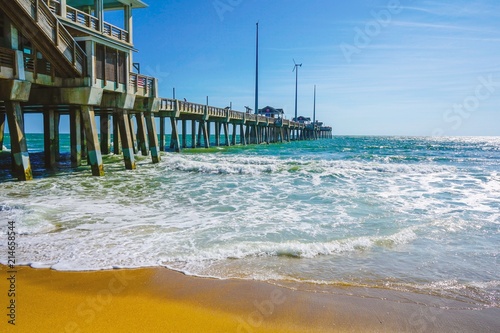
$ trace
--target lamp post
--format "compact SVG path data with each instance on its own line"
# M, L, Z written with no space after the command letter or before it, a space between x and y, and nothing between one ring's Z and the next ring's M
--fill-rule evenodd
M294 66L293 71L297 72L296 73L296 78L295 95L295 119L293 120L297 121L297 116L298 118L297 111L297 102L298 84L298 67L300 67L302 66L302 62L301 64L297 64L294 59Z
M257 22L256 25L256 65L255 84L255 114L258 114L258 79L259 69L258 64L259 50L258 52L259 44L259 22Z
M313 139L316 139L316 85L314 85L314 95L313 112Z
M300 67L302 66L302 62L301 64L297 64L294 59L294 67L292 71L292 72L295 71L296 73L296 77L295 96L295 116L294 121L297 122L298 115L297 112L297 102L298 84L298 67ZM294 136L295 141L298 137L298 133L297 132Z

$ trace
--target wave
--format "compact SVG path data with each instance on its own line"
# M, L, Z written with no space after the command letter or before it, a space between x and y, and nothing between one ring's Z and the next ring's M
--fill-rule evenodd
M430 163L424 164L385 163L382 161L379 163L372 162L336 160L297 159L273 157L221 155L216 156L204 155L172 155L165 156L166 163L163 166L168 170L199 173L214 174L287 174L300 172L313 173L329 173L340 170L350 172L375 172L398 173L415 173L422 174L442 172L453 172L457 170L454 166L438 165ZM393 160L407 160L412 158L396 156L392 157L382 158L387 161Z

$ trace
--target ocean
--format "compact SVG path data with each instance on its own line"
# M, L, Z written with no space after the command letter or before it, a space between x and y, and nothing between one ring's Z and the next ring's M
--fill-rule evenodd
M41 268L76 271L160 266L201 277L250 279L269 281L273 283L292 282L313 288L319 286L379 288L433 295L462 302L471 308L499 307L500 283L500 137L371 137L337 136L332 139L275 144L185 150L181 153L162 153L162 163L152 164L149 158L139 157L137 170L126 171L121 156L104 156L106 176L100 178L92 177L87 166L71 169L68 162L69 136L61 135L62 161L58 170L49 172L42 168L43 135L30 133L27 138L31 154L35 180L27 182L15 182L10 174L9 151L0 153L0 236L6 240L8 221L15 221L18 233L17 258L18 264ZM7 241L0 243L0 263L7 264Z

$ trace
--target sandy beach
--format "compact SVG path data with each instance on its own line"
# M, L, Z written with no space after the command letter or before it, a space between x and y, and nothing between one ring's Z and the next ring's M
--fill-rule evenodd
M314 291L298 290L296 285L285 287L263 282L238 280L220 280L192 277L161 268L88 272L68 272L20 267L16 269L15 325L8 324L7 293L9 287L7 268L2 265L2 305L5 313L0 326L2 332L338 332L497 332L500 326L500 310L496 308L477 310L466 310L466 304L422 295L383 290L344 288L325 288Z

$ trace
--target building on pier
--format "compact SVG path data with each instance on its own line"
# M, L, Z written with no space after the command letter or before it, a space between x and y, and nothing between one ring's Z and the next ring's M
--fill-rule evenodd
M284 110L281 108L274 108L270 106L267 106L263 108L258 110L258 114L261 115L272 118L284 118Z
M82 157L87 157L94 175L103 175L102 153L109 153L110 143L110 115L115 115L116 125L122 138L121 146L128 170L135 168L133 147L131 141L129 114L134 111L144 113L148 127L152 127L154 120L152 114L159 105L156 79L132 73L133 32L132 9L147 7L141 0L1 0L0 19L1 38L0 43L0 101L2 101L0 117L2 137L6 115L11 137L13 168L19 179L24 180L32 178L29 156L24 132L23 115L27 113L44 113L44 123L46 167L51 168L56 164L58 152L58 122L61 114L69 114L70 120L72 165L80 166ZM124 29L105 22L105 11L118 9L123 11ZM99 142L95 117L96 112L100 115L101 127L101 142ZM153 156L154 161L159 160L157 151Z
M295 120L295 118L292 120L296 121L301 124L308 125L311 123L311 119L310 117L298 116Z

